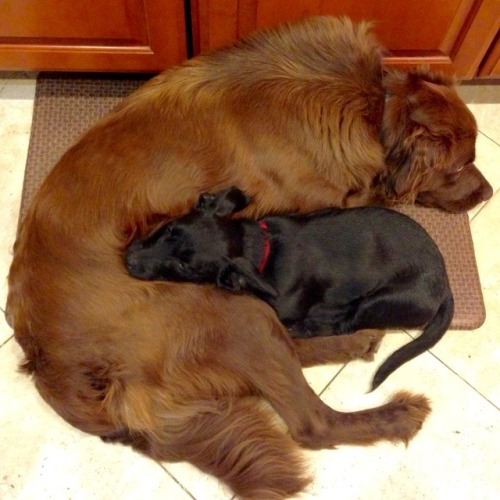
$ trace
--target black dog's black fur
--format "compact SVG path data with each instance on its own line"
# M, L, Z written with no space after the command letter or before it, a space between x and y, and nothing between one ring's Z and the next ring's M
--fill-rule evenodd
M442 257L435 243L422 227L410 218L395 211L383 208L328 209L306 215L268 216L262 222L246 219L230 219L230 215L244 208L251 200L236 188L231 188L219 194L202 194L194 211L165 225L147 239L134 241L127 250L126 265L131 275L143 279L189 281L201 283L213 282L223 289L234 291L251 291L269 303L295 338L350 333L360 329L404 327L411 328L426 326L421 336L396 351L379 368L372 382L373 390L402 364L435 345L449 327L453 313L453 299ZM266 246L271 250L266 261Z

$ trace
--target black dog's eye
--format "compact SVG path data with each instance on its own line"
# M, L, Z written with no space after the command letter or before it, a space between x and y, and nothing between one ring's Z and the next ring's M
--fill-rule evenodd
M168 237L177 235L179 232L175 226L168 225L165 229L165 235L168 236Z

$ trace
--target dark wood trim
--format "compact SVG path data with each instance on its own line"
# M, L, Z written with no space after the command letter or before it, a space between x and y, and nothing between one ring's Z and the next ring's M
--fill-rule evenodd
M495 39L482 62L478 72L478 77L485 78L500 77L500 32Z

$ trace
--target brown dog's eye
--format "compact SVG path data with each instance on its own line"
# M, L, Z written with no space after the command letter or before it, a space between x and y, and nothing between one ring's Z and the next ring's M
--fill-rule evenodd
M459 174L471 164L473 162L466 162L457 166L453 171L453 173L454 175Z

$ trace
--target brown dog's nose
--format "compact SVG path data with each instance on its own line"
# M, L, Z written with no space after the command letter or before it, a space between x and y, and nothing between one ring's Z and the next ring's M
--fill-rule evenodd
M12 328L13 328L13 315L10 313L8 307L5 312L5 318L8 325Z
M490 199L493 195L493 190L492 186L488 184L483 190L482 195L483 202L484 201L486 201Z

